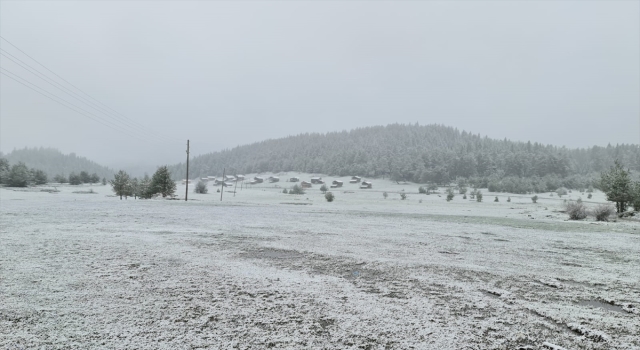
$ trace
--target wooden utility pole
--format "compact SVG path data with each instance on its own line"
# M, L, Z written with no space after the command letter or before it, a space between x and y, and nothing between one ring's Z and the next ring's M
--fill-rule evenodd
M234 193L234 197L235 197L237 190L237 185L238 179L236 174L235 181Z
M188 197L189 171L189 140L187 140L187 147L186 154L187 152L186 169L186 184L185 197L185 201L187 201Z
M221 186L221 194L220 201L222 201L223 194L225 185L225 176L226 168L223 168L223 174L222 181L223 179Z

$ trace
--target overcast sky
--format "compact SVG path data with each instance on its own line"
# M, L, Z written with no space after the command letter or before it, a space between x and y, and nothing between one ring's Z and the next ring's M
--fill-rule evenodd
M407 1L401 2L329 1L184 2L174 1L70 1L1 1L0 6L0 35L17 47L0 40L2 73L30 82L86 111L85 117L2 75L0 86L0 150L37 146L54 147L115 167L130 164L150 166L184 160L186 138L191 139L193 155L267 139L307 132L326 132L393 123L444 124L491 137L579 147L640 142L640 1ZM16 64L18 59L55 80L77 95L50 84ZM16 47L83 91L77 91L19 51ZM102 118L117 131L88 118Z

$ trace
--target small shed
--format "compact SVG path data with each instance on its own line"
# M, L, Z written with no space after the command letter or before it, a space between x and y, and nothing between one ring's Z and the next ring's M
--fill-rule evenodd
M350 183L360 183L361 181L361 177L357 176L352 176L351 181L350 179Z
M343 181L336 180L332 181L331 189L332 188L338 188L343 186Z
M313 177L315 178L311 178L311 183L314 184L324 184L324 182L321 177Z
M264 181L264 179L260 177L254 177L254 181L257 183L263 183Z
M236 179L239 181L243 181L245 180L245 176L240 174L238 174L237 176L236 174Z
M372 187L372 183L367 181L363 181L360 186L361 189L371 189Z
M278 182L281 180L277 177L272 176L268 178L269 183L273 183Z
M297 177L291 177L290 179L289 177L289 182L298 182L301 180Z
M236 178L234 176L230 176L226 175L224 177L224 181L236 181Z
M192 182L191 180L183 179L182 182L182 184L187 184L187 183L191 184Z
M312 187L312 183L306 181L302 181L301 183L301 187L304 188L310 188Z

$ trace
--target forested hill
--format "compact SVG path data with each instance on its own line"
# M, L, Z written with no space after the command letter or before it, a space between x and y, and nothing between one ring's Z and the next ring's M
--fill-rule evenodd
M101 179L102 177L111 178L114 174L113 170L98 164L86 158L76 156L75 153L65 154L54 148L27 148L14 150L10 153L1 156L9 161L12 165L21 162L25 163L26 167L42 170L51 177L57 175L63 175L67 176L72 173L79 173L84 170L90 174L97 173Z
M360 128L355 130L322 134L309 133L260 142L195 157L190 161L190 177L220 176L225 166L228 173L248 173L294 171L332 175L359 175L367 177L389 176L395 179L425 183L429 182L444 183L460 177L501 179L507 177L531 178L542 177L566 178L572 176L589 176L607 169L617 159L632 170L640 170L640 152L637 145L621 145L583 149L570 149L535 143L490 139L441 125L393 125ZM185 164L181 163L170 168L175 179L185 178Z

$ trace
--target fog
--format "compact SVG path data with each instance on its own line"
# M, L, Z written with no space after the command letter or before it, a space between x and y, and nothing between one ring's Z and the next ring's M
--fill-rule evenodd
M187 139L191 140L192 156L252 142L307 132L323 132L394 123L444 124L495 138L539 142L572 147L638 142L640 135L640 2L631 1L593 1L397 2L247 2L85 2L0 2L1 72L0 90L0 150L6 152L27 146L56 147L114 167L150 167L184 160ZM80 114L7 77L13 74L86 111ZM76 94L66 93L20 66L20 61L50 77Z

